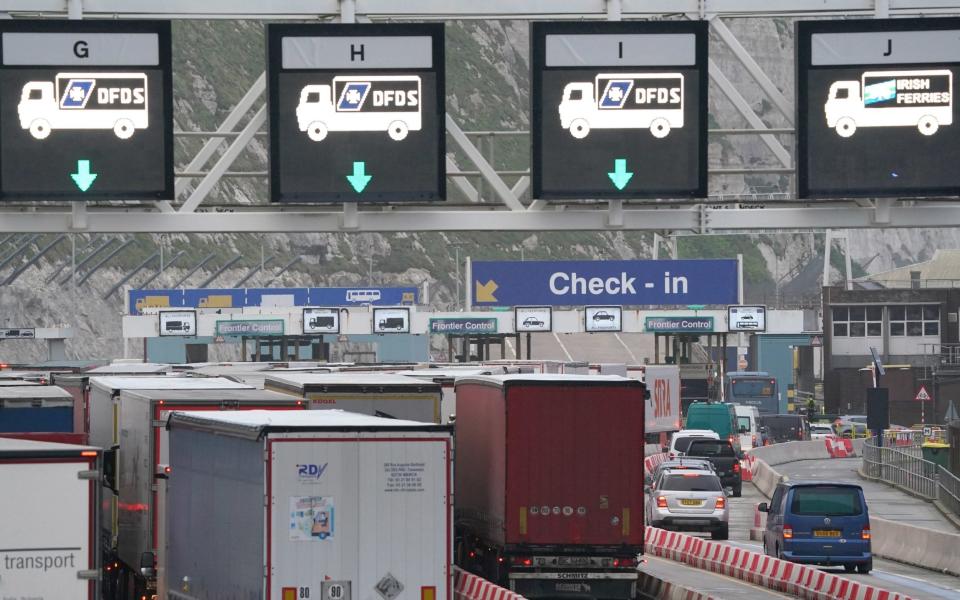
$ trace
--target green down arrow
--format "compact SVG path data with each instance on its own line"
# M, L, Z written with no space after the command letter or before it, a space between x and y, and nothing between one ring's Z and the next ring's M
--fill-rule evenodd
M607 174L615 186L618 190L623 190L626 186L633 176L633 172L626 171L626 159L617 158L615 161L614 171Z
M365 161L357 161L353 163L353 174L345 176L353 188L357 193L361 193L372 179L372 175L365 174Z
M86 192L91 187L98 175L90 171L90 160L77 160L77 172L70 175L77 186L82 192Z

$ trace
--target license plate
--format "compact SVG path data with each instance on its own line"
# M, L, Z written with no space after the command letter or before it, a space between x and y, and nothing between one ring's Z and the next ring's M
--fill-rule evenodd
M839 530L814 530L813 533L814 537L840 537L841 533Z
M681 505L686 506L700 506L703 504L703 500L695 499L681 499L680 501Z

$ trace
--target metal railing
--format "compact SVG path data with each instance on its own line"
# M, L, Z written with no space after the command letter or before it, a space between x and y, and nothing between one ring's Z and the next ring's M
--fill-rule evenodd
M901 487L929 500L938 500L937 465L918 456L919 448L899 447L901 448L877 447L875 439L865 441L863 449L863 467L866 475Z
M937 473L938 477L938 499L947 510L956 515L960 515L960 479L948 470L943 467L938 465Z

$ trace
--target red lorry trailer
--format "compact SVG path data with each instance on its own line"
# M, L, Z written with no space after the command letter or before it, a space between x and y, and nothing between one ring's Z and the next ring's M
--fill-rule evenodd
M455 475L456 561L460 566L529 598L578 598L633 599L636 591L638 555L643 551L644 383L616 376L521 375L459 377L455 383L457 400Z

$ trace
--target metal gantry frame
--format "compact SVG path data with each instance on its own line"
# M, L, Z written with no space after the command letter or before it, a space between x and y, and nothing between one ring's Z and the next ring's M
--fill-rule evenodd
M905 199L798 201L792 192L766 203L760 211L716 196L696 202L650 202L614 201L566 203L524 201L530 180L523 172L498 172L467 132L447 115L446 132L473 168L462 171L448 154L447 175L469 203L403 204L231 205L228 213L205 210L202 202L224 177L266 177L264 172L230 172L230 167L265 124L265 79L261 74L215 132L179 132L179 136L203 136L207 141L183 170L177 174L176 197L148 204L108 203L61 205L9 205L0 208L0 233L90 233L327 232L643 230L676 233L709 233L755 231L817 231L833 229L896 227L948 227L960 225L960 202L956 199ZM713 129L710 136L758 135L771 152L778 166L712 168L710 176L741 174L795 175L792 144L785 145L781 138L793 135L794 107L727 26L728 20L744 18L822 18L943 16L960 14L960 0L611 0L403 0L203 0L7 0L0 0L0 18L90 18L233 19L363 22L396 20L511 19L539 20L558 19L606 20L684 18L709 20L713 35L725 45L791 127L769 128L723 71L711 60L708 75L749 125L750 129ZM471 177L477 177L494 201L485 202ZM504 181L504 175L517 178L512 187Z

